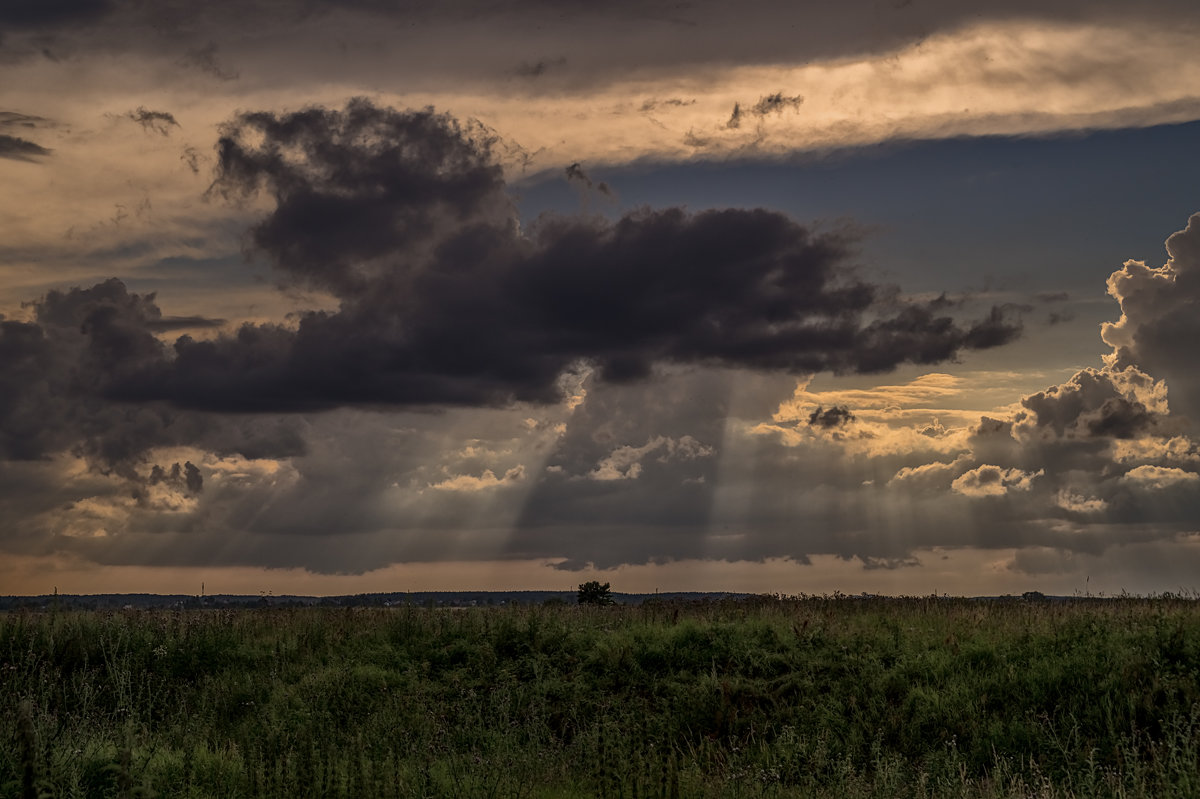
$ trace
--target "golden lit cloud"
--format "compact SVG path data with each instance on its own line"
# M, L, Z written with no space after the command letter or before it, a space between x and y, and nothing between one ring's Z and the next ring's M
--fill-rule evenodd
M476 492L522 482L525 478L525 467L519 464L504 472L499 478L491 469L485 469L480 476L466 475L456 475L440 482L432 484L428 487L441 491Z
M1193 472L1188 472L1178 468L1149 465L1142 465L1130 470L1122 477L1123 481L1149 489L1159 491L1170 488L1200 484L1200 474Z

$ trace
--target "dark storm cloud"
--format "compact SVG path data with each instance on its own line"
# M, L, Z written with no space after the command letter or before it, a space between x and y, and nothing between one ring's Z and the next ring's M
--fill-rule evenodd
M1020 403L1032 414L1037 428L1051 430L1059 437L1107 436L1123 439L1139 437L1151 431L1157 423L1158 415L1151 412L1144 403L1128 395L1126 387L1117 384L1112 373L1093 369L1086 369L1077 373L1067 382L1024 398Z
M167 352L152 330L177 327L179 318L163 317L152 296L130 294L119 280L110 280L90 288L53 291L32 305L35 314L31 322L0 321L0 458L33 461L61 452L72 452L88 458L96 467L133 477L137 461L151 448L181 444L209 447L212 451L278 457L302 453L304 444L286 423L225 418L176 411L156 404L125 405L109 399L115 388L131 374L162 362ZM210 321L188 319L189 328Z
M0 451L9 458L29 459L76 445L80 438L88 438L107 462L123 460L125 439L116 430L113 437L87 435L103 425L106 414L102 397L107 382L121 372L160 357L160 347L145 326L152 313L143 298L128 295L116 280L89 289L50 293L36 308L34 323L0 322L1 381L3 388L0 404ZM153 427L149 413L145 425Z
M471 138L452 118L429 111L399 112L356 100L341 111L314 108L292 114L246 113L229 125L219 145L219 175L213 190L232 198L267 191L277 208L252 229L254 243L284 275L303 285L331 292L342 304L337 312L307 314L295 330L270 325L244 326L236 336L175 342L175 357L130 375L117 390L126 399L164 399L183 406L232 410L301 410L352 404L504 405L515 400L542 402L558 399L557 377L576 363L592 364L604 380L625 381L644 378L659 364L730 366L797 372L880 372L905 362L936 363L967 349L995 346L1016 337L1020 329L997 312L966 326L931 304L902 300L894 289L863 282L847 265L851 242L837 235L815 235L783 215L761 210L724 210L690 214L678 208L637 210L615 221L545 216L521 232L488 139Z
M33 142L18 137L0 134L0 158L25 161L33 161L35 157L47 156L51 151Z

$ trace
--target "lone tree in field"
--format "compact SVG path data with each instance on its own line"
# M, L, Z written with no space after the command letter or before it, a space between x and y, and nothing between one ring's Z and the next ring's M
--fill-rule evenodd
M597 581L589 581L579 585L578 590L578 604L609 605L614 604L610 588L610 583L606 582L602 584Z

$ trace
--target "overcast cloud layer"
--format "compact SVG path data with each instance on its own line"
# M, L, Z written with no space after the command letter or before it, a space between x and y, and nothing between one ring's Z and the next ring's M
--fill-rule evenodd
M995 586L1081 573L1117 556L1151 576L1157 562L1200 563L1200 456L1195 441L1200 393L1192 342L1200 340L1200 215L1167 240L1165 264L1128 251L1096 265L1091 298L1015 290L971 277L973 252L962 252L962 282L916 295L886 263L862 262L868 225L799 219L761 203L627 206L607 170L620 165L782 161L916 138L1063 133L1200 119L1197 13L1185 2L1028 4L855 3L834 12L791 4L550 4L253 2L205 4L68 0L5 4L0 17L0 177L0 431L0 552L36 567L248 567L358 576L396 564L487 563L548 565L568 582L599 570L670 569L681 563L812 569L834 558L861 573L930 574L946 553L985 553ZM1111 308L1091 361L1051 363L1055 337L1087 301ZM577 207L521 215L522 191L553 180L572 189ZM1008 352L1038 353L1038 375L996 368ZM1181 226L1194 208L1181 208L1161 232Z

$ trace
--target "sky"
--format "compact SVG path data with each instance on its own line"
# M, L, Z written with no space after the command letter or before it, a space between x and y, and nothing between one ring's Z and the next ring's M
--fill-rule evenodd
M414 590L569 589L595 578L624 593L660 590L983 595L1156 593L1200 590L1200 313L1200 50L1200 11L1193 2L868 0L816 3L291 0L15 0L0 8L0 594L135 592L334 594Z

